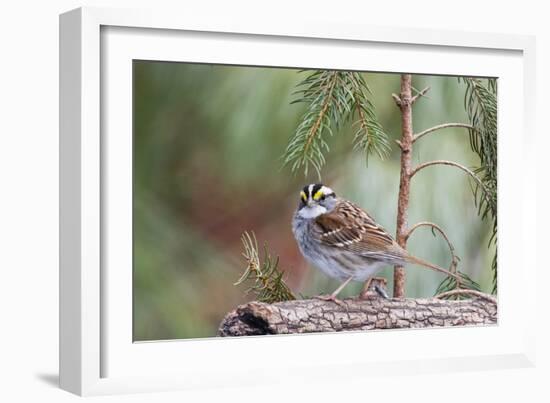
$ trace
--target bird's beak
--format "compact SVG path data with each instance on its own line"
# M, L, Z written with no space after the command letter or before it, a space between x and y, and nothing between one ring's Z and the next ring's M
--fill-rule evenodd
M307 202L307 207L312 207L313 205L313 200L311 199L310 198Z

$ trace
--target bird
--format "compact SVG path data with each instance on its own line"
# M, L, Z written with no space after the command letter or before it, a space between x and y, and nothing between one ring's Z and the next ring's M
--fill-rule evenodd
M320 183L306 185L301 191L299 204L292 218L292 230L300 251L307 261L330 277L343 282L331 295L317 297L321 299L338 302L337 296L350 281L367 281L386 265L401 266L408 264L416 264L458 278L454 273L414 256L396 242L393 237L364 210L352 202L337 196L331 188Z

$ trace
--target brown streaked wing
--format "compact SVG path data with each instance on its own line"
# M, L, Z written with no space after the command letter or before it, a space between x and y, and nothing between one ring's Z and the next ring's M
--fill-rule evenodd
M359 254L389 254L397 257L401 257L407 254L382 227L377 224L366 212L350 202L346 201L342 201L329 213L319 216L316 220L317 227L319 231L319 242L327 246L335 247L340 249Z
M360 242L363 238L363 235L359 229L348 224L344 216L330 212L332 213L322 215L316 218L317 229L319 230L319 242L328 246L343 247L347 244Z

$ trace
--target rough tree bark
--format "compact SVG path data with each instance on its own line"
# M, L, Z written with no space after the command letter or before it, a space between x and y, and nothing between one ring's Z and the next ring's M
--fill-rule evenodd
M401 165L397 217L396 242L402 247L406 249L407 237L407 213L409 202L412 150L413 138L412 115L412 78L410 74L401 74L401 81L400 96L393 95L397 105L401 109L402 137L399 144L401 149ZM403 267L399 266L395 266L394 271L394 283L393 296L397 298L404 298L405 280L405 271Z
M497 324L497 307L494 302L481 298L453 301L433 298L429 299L387 299L376 297L367 299L344 299L342 304L314 299L290 301L268 304L254 301L238 307L224 318L218 330L219 336L235 336L324 332L333 332L351 330L365 330L478 325Z
M235 336L324 332L332 332L348 330L365 330L477 325L497 323L497 303L495 297L475 291L454 290L446 293L450 296L465 292L476 297L472 300L451 301L436 298L424 299L390 299L380 297L385 294L386 279L373 277L364 287L358 298L345 299L339 303L314 299L289 301L270 304L254 301L240 306L225 316L219 328L218 336Z

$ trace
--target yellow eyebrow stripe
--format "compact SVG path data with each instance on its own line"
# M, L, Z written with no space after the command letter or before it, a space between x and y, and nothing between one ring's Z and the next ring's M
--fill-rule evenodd
M300 195L304 202L307 202L307 196L303 190L302 192L301 190Z
M320 190L317 191L314 196L313 195L314 200L318 200L322 197L323 193L321 188Z

